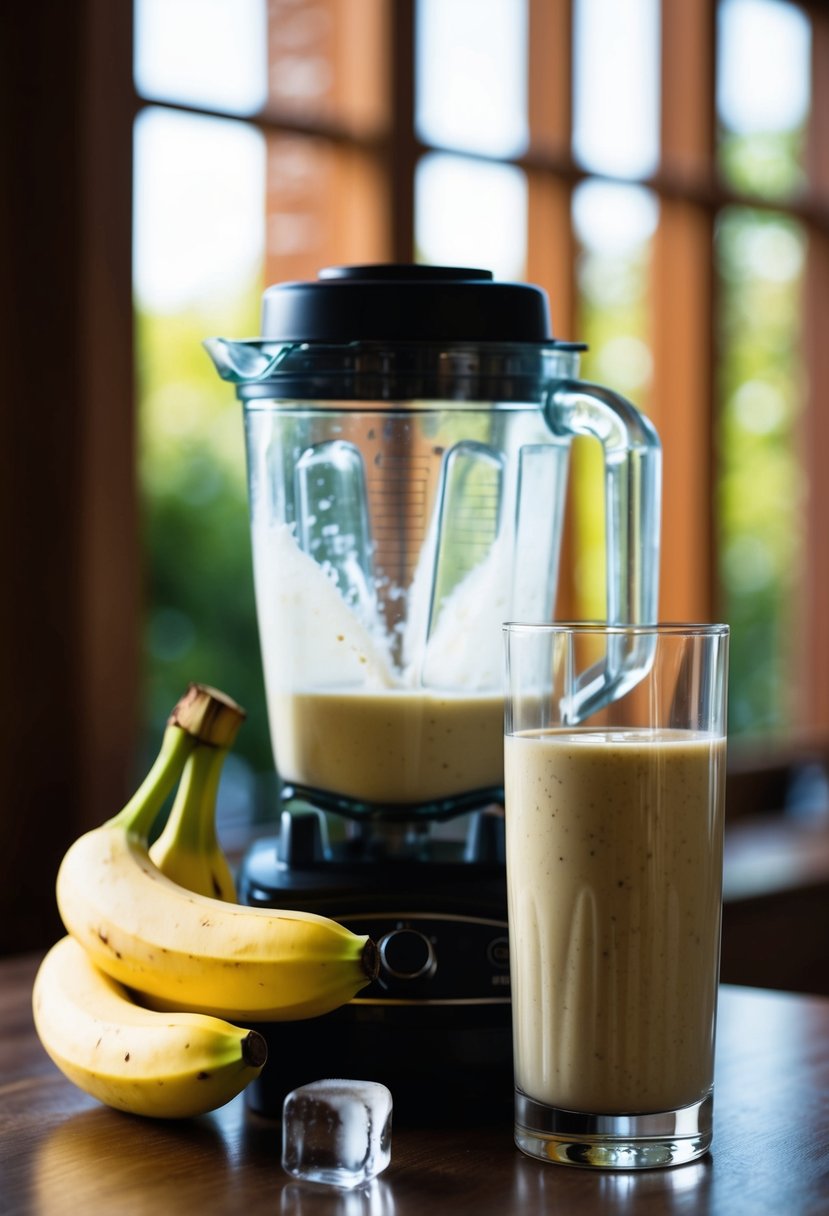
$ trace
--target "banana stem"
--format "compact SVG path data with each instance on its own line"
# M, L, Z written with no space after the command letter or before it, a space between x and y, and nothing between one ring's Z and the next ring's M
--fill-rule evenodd
M126 805L110 822L146 840L160 809L182 774L188 757L200 743L209 744L209 751L222 750L222 759L233 742L245 716L245 711L228 695L207 685L191 684L175 706L169 718L158 756L145 779Z
M176 724L202 741L218 747L230 748L246 715L244 709L224 692L208 685L192 683L175 706L168 721L168 725Z
M218 788L222 767L229 749L212 746L208 744L198 744L186 759L182 776L165 830L168 835L174 838L178 846L203 854L209 854L216 846L215 813Z
M258 1031L250 1030L241 1043L242 1057L246 1065L250 1067L260 1068L267 1062L267 1043L265 1039Z
M373 939L368 938L365 944L360 957L360 962L365 975L371 981L377 979L379 972L379 961L380 957L378 948Z
M165 801L181 776L188 758L197 745L198 739L177 725L172 724L167 726L157 758L141 784L121 811L109 821L112 826L117 825L146 840L155 820Z

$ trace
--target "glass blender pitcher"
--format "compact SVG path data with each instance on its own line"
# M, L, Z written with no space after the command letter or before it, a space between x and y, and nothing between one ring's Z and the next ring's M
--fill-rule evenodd
M248 341L209 340L205 344L221 376L235 385L244 410L256 603L274 757L285 795L358 820L443 819L500 799L503 779L502 623L507 620L553 620L570 446L574 435L593 435L603 446L606 490L607 621L652 624L657 618L661 448L652 424L621 396L578 379L579 346L552 337L546 295L534 285L495 282L488 271L414 265L377 265L328 268L313 282L280 283L264 293L262 338ZM649 656L636 650L602 654L580 678L568 713L574 723L639 680Z

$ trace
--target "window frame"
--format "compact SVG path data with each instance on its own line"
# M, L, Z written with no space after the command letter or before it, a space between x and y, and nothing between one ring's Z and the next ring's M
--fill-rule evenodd
M9 343L3 434L6 467L2 485L5 547L17 582L0 601L6 671L0 687L8 810L0 822L0 951L25 949L54 938L59 928L53 897L55 869L70 840L115 812L131 788L138 729L142 582L137 501L131 252L133 124L144 104L132 86L133 8L132 0L77 0L74 5L7 6L3 13L0 125L6 164L16 165L15 188L2 196L7 274L0 276L0 320ZM771 205L724 189L714 167L715 0L686 5L662 2L663 163L647 185L663 203L663 226L654 249L655 361L654 418L666 449L662 585L662 614L716 618L713 488L716 469L714 366L715 288L710 241L717 209L728 204ZM801 728L779 748L781 763L829 750L829 556L825 536L829 491L822 456L829 448L829 347L821 328L829 309L829 11L815 0L800 0L812 20L814 101L807 147L812 186L803 198L778 208L794 215L810 234L803 348L810 381L802 431L803 459L809 487L799 680L803 691ZM530 0L530 151L514 160L529 179L529 277L551 292L560 334L578 335L570 197L585 174L572 157L570 55L560 72L550 72L545 46L571 46L571 0ZM430 150L414 132L414 0L396 0L388 8L391 120L385 131L361 141L344 128L270 110L246 119L264 130L322 136L371 155L384 181L390 259L408 262L413 257L414 175L419 158ZM694 316L690 329L668 305L676 281L685 283ZM758 771L759 758L750 755L733 764ZM665 367L680 368L667 391ZM683 454L690 450L697 464L693 476Z
M806 231L810 254L807 267L803 360L810 373L800 442L809 486L804 551L811 556L825 552L822 521L829 518L829 490L819 459L829 448L829 424L818 404L829 397L829 358L818 320L829 312L829 15L816 0L794 0L811 18L814 99L806 142L810 188L803 197L779 202L733 191L722 182L716 167L716 110L717 0L681 5L661 1L661 158L655 174L639 182L660 201L660 221L654 241L652 277L654 376L650 414L662 438L664 455L663 534L660 581L660 610L664 619L719 619L714 494L717 470L715 385L717 289L712 253L717 213L729 206L739 205L791 215ZM491 159L520 168L528 178L528 279L546 287L554 304L558 333L574 337L580 330L574 277L576 245L570 217L573 191L592 176L575 161L571 145L573 0L529 0L528 114L532 141L523 155ZM370 157L384 183L389 260L405 262L414 258L414 182L420 158L441 148L424 141L415 130L415 0L396 0L387 10L384 34L388 41L389 119L385 131L363 136L339 123L281 111L271 104L245 119L268 135L279 133L320 137ZM801 646L796 684L802 689L802 715L782 753L829 744L829 683L820 673L829 670L829 561L807 561L799 635L807 641ZM550 71L548 47L568 47L557 72ZM133 95L134 113L154 102ZM676 283L683 283L683 309L676 308Z
M44 945L62 932L53 893L58 862L73 839L120 808L133 775L139 696L140 569L135 456L131 289L132 141L132 5L80 0L75 5L5 5L0 16L0 145L5 166L14 166L13 188L0 193L4 271L0 276L0 325L6 338L0 515L7 582L0 600L0 629L5 640L0 695L0 753L5 801L0 821L0 955Z

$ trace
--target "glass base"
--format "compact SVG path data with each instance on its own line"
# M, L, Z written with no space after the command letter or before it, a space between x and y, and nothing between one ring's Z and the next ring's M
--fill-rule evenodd
M662 1168L688 1163L702 1156L710 1147L713 1131L713 1090L699 1102L673 1111L626 1115L592 1114L551 1107L538 1102L515 1089L515 1143L525 1154L541 1160L579 1167L624 1170Z

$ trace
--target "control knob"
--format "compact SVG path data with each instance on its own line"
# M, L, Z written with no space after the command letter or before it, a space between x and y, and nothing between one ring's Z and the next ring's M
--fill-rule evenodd
M385 934L378 943L381 972L397 980L413 980L432 977L436 969L437 961L432 942L423 934L411 928L398 928Z

